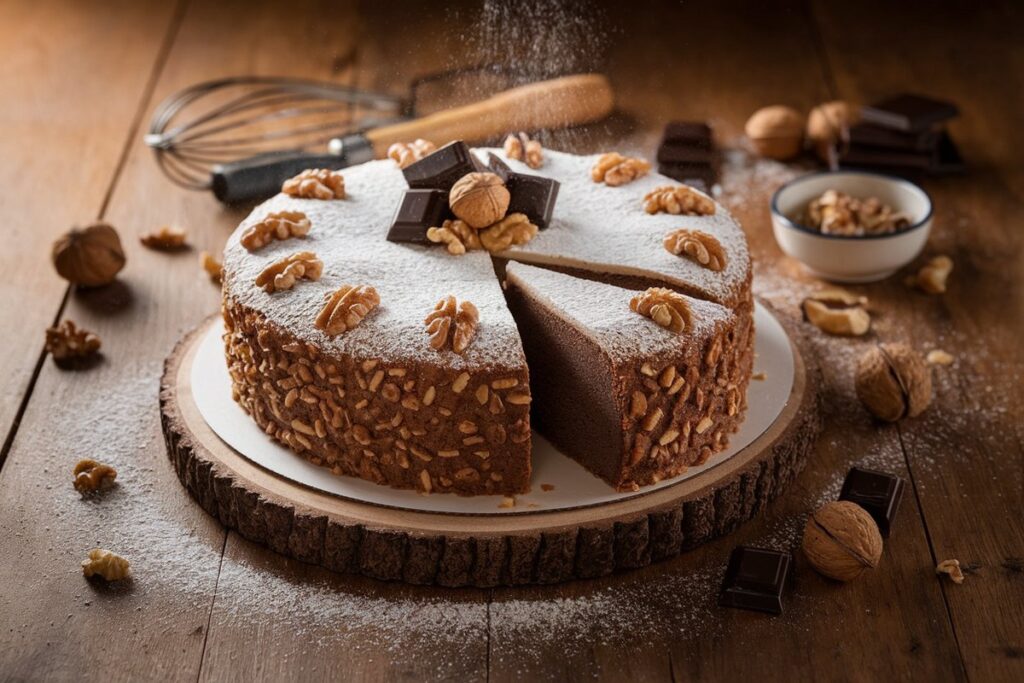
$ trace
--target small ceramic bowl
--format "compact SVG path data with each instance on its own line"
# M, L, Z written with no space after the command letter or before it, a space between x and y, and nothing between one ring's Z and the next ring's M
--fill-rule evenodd
M809 174L790 181L776 191L771 199L771 215L775 239L784 253L800 261L816 276L837 282L858 283L877 281L886 278L916 258L926 243L931 229L933 210L931 198L922 188L904 179L877 173L857 171L829 171ZM874 197L909 217L911 224L898 232L884 235L850 236L823 234L812 228L800 224L799 220L809 203L831 188L859 198Z

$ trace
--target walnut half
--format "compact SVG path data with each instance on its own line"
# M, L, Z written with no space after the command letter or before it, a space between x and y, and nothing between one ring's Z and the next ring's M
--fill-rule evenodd
M930 294L940 294L946 291L948 278L953 269L953 260L947 256L941 255L933 258L916 273L907 278L907 284Z
M529 221L528 217L522 213L513 213L507 215L499 221L479 232L479 238L482 245L486 250L492 253L503 251L512 246L526 244L538 234L538 227Z
M630 308L635 312L651 319L657 324L677 334L684 332L692 325L692 312L683 296L669 289L655 287L648 289L632 298L630 302Z
M101 346L101 342L98 336L93 333L83 329L79 329L71 320L66 320L60 325L46 329L45 348L58 364L88 357L98 352Z
M715 237L702 231L685 229L679 229L666 234L662 244L667 251L676 255L686 256L700 265L710 270L718 272L724 269L726 264L726 259L724 251L721 245Z
M448 252L453 255L461 255L471 250L477 250L482 248L478 233L462 220L454 219L444 220L443 226L427 228L427 238L432 242L445 244Z
M347 284L342 286L334 292L328 295L326 303L315 320L315 326L329 336L340 334L356 327L380 302L380 298L374 287L367 285L352 286Z
M291 289L299 278L316 281L321 277L323 269L323 263L313 252L303 251L291 255L275 262L262 271L257 277L255 285L262 288L268 293Z
M532 139L524 132L509 134L504 141L503 146L504 151L509 158L519 160L527 164L530 168L537 169L543 165L542 147L540 142Z
M344 179L341 173L328 169L308 169L294 177L285 181L282 186L282 192L292 197L317 199L321 200L344 199L346 195Z
M716 211L715 202L708 197L687 185L665 186L659 187L644 196L644 209L649 215L663 212L675 215L714 215Z
M603 182L609 186L618 186L626 184L646 175L650 170L651 164L643 159L626 157L616 152L602 154L591 169L591 176L593 181L598 183Z
M74 488L80 493L84 495L95 493L113 487L118 472L111 466L89 459L83 459L78 462L73 470L74 480Z
M265 246L275 239L280 240L307 235L312 224L304 212L294 211L282 211L269 214L260 221L248 227L241 235L240 242L248 251L255 251Z
M436 151L436 147L432 142L422 139L417 139L410 143L400 142L393 143L388 149L387 156L396 162L400 168L404 168L415 162Z
M430 346L440 351L450 344L452 351L458 354L462 354L470 344L475 336L479 319L479 313L476 307L471 302L464 300L460 304L454 296L449 295L438 302L433 311L425 318L424 323L430 336Z
M126 579L131 575L130 564L126 559L110 551L99 548L89 551L88 558L82 562L83 573L86 578L97 576L110 582Z

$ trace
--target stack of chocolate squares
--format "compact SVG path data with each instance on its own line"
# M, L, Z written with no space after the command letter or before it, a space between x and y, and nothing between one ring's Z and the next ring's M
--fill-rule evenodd
M662 139L657 151L658 172L709 194L717 179L717 168L718 162L711 129L706 122L693 122L673 121L666 125Z
M960 113L952 103L912 94L901 94L862 108L860 121L849 128L848 135L838 152L839 167L871 168L899 173L916 172L936 174L962 171L964 167L963 159L944 125Z

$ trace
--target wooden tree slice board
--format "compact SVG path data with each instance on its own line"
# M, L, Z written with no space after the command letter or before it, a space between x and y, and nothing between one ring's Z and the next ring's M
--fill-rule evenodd
M207 512L245 537L291 557L338 571L418 584L483 587L557 582L604 575L671 557L725 533L759 513L800 471L822 427L814 368L805 363L800 336L788 328L794 355L794 377L789 399L776 421L749 445L719 465L672 486L611 503L567 510L542 510L510 515L466 515L398 509L336 496L295 483L255 464L223 442L207 425L193 399L189 380L191 364L207 324L185 336L166 361L160 396L162 424L169 455L182 483Z

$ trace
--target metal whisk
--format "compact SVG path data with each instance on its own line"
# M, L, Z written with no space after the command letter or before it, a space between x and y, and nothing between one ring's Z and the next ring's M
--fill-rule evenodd
M404 119L410 114L410 103L404 98L367 91L333 83L293 78L248 76L224 78L194 85L169 97L156 108L144 142L154 150L159 167L174 182L186 188L201 190L211 188L211 172L219 166L247 159L265 158L269 161L282 156L314 151L322 154L331 140L368 126Z

